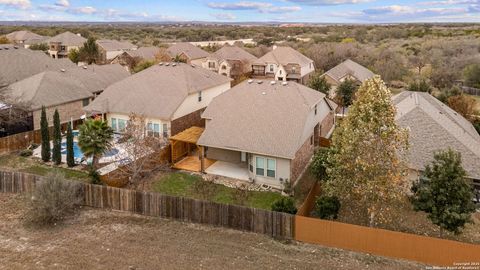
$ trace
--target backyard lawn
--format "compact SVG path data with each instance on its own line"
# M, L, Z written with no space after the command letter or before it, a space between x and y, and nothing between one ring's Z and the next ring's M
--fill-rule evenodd
M214 202L226 204L234 204L257 208L270 210L273 202L283 196L280 193L263 191L246 191L243 195L236 189L227 187L219 184L207 183L211 187L208 187L208 192L212 196L207 196L195 187L195 184L199 181L204 181L200 176L184 173L176 172L164 175L152 183L152 190L163 194L187 197L197 199L207 199ZM242 198L246 202L242 204Z
M88 173L83 171L65 168L60 167L50 166L38 160L28 157L22 157L15 154L11 154L7 155L0 155L0 169L5 169L11 171L15 171L29 173L37 175L45 176L52 172L60 172L65 175L66 179L74 179L84 181L88 181L89 179Z

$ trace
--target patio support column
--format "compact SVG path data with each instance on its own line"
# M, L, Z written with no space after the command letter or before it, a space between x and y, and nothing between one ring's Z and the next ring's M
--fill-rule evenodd
M200 154L201 169L201 173L205 173L204 155L204 147L202 146L198 146Z

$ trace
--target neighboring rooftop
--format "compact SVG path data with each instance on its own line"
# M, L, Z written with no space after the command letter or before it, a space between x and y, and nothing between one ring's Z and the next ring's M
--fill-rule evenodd
M29 105L33 111L39 109L43 106L53 106L91 97L96 93L104 90L108 85L128 77L129 73L123 69L120 65L106 65L100 66L76 67L53 71L45 71L12 84L8 87L12 99Z
M349 59L345 61L326 72L324 75L327 75L333 79L338 82L343 78L348 75L352 76L361 82L362 82L375 76L373 72L361 65Z
M63 45L68 46L76 46L81 47L88 40L83 37L77 34L72 33L68 31L63 33L62 33L51 38L47 40L47 42L60 43Z
M30 43L35 41L36 42L41 41L45 39L45 37L34 33L29 31L21 30L23 31L16 31L6 35L6 38L12 42L19 42L24 43L28 42Z
M253 62L257 60L257 58L240 47L227 45L220 49L215 52L211 54L211 57L219 60L238 60L246 63Z
M209 56L209 53L208 53L200 48L187 42L183 42L181 43L177 43L173 45L170 46L167 50L171 57L174 57L183 53L189 58L192 60L204 58Z
M145 116L169 121L177 109L188 95L194 93L230 82L230 79L205 69L182 63L169 63L160 65L158 64L131 76L110 86L86 108L86 111L100 113L112 112L113 113L123 113L128 114L132 112L145 115Z
M8 63L8 65L4 64L0 65L0 87L13 83L42 72L49 70L51 71L75 67L74 63L67 59L63 59L55 60L40 51L34 51L11 45L0 45L0 63Z
M162 49L157 47L141 47L136 50L124 52L134 58L139 57L137 58L149 60L154 60L157 54L161 52Z
M470 177L476 179L480 179L480 136L470 122L428 93L405 91L393 97L393 102L397 109L396 119L399 125L410 130L409 141L410 145L409 149L408 162L412 169L421 170L433 160L433 156L436 151L445 150L449 147L461 153L464 167Z
M130 50L134 50L138 47L127 41L110 40L102 39L103 40L98 40L95 42L99 45L98 46L102 48L106 51L117 51Z
M308 65L314 61L304 55L290 47L284 47L280 46L278 47L274 47L274 49L258 59L255 63L264 65L267 63L277 63L282 65L295 64L299 64L300 66L304 66Z
M278 81L273 84L269 81L253 81L249 80L214 98L201 117L210 119L204 132L198 142L199 145L228 149L292 159L311 133L305 131L307 118L313 107L325 98L324 94L294 82L283 83Z

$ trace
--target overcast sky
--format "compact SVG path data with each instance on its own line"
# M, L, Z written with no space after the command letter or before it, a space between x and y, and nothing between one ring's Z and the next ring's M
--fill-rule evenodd
M330 0L264 0L260 1L212 0L65 0L0 0L0 21L7 20L74 21L215 21L223 22L270 21L347 23L377 23L400 22L480 22L480 0Z

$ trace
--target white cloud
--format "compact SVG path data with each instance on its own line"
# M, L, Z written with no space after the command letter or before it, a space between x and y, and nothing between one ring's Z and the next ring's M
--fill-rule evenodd
M276 6L271 3L261 2L240 1L242 2L232 2L234 3L226 2L212 2L207 4L207 6L214 9L229 10L237 11L248 10L253 10L257 11L261 13L284 13L295 12L301 10L301 8L297 6Z
M58 0L55 4L55 5L60 7L64 7L66 8L70 6L70 2L67 0Z
M317 6L342 5L351 4L357 4L371 2L376 0L286 0L286 1L295 3L299 4Z
M96 13L97 13L97 9L93 7L89 6L84 6L86 7L79 7L67 9L67 12L75 14L85 14L90 15Z
M30 0L0 0L0 5L4 5L15 8L24 9L31 7L31 3Z

